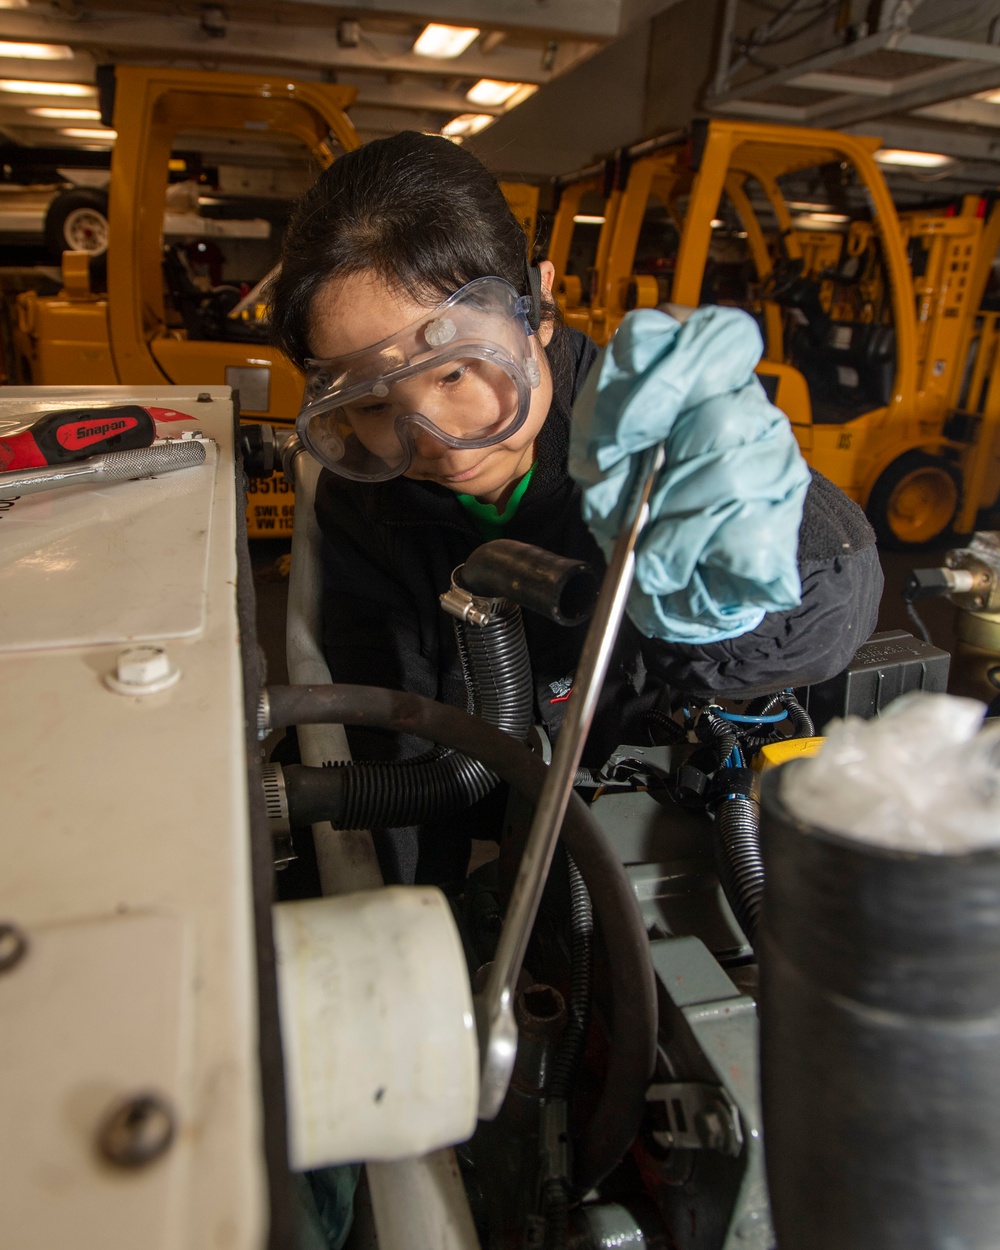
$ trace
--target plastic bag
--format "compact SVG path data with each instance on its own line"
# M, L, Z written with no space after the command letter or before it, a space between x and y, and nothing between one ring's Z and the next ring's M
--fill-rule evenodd
M892 849L943 854L959 854L1000 844L1000 719L983 723L986 706L976 700L914 691L896 700L875 720L848 717L827 726L825 744L817 756L783 771L780 796L792 813L806 823Z

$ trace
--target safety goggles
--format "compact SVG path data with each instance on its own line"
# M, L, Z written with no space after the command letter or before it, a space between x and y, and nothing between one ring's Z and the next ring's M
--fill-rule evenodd
M358 481L383 481L407 472L415 453L414 440L422 430L452 449L487 448L512 436L522 425L529 410L531 391L541 380L529 323L530 297L520 296L503 278L487 277L473 281L400 332L372 346L341 357L307 361L305 396L297 421L297 433L311 453L334 473Z

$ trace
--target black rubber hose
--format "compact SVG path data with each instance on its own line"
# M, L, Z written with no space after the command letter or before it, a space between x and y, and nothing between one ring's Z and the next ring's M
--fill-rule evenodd
M781 695L781 703L788 711L795 737L811 737L815 735L815 728L813 720L794 694L789 692Z
M579 624L591 614L600 584L595 573L585 562L558 556L547 550L515 540L498 539L483 544L472 552L460 570L460 583L474 595L489 597L502 596L562 625L570 626Z
M637 1135L645 1109L645 1092L654 1070L657 1040L656 989L648 940L639 906L623 866L585 805L573 794L560 832L567 851L572 855L588 888L613 977L608 1067L596 1109L580 1141L577 1154L576 1181L581 1189L593 1187L617 1165ZM337 723L386 729L442 743L476 757L532 803L538 803L548 767L521 744L474 716L416 695L373 687L333 685L272 687L268 691L271 728L313 723Z
M589 1023L593 969L593 914L590 896L580 871L568 851L566 855L569 882L570 904L570 992L567 1004L567 1020L558 1044L545 1090L547 1099L562 1099L568 1102L582 1055Z
M720 803L715 813L716 858L721 884L734 915L751 946L755 949L763 899L764 872L760 841L760 820L758 803L754 798L742 795L732 795Z
M567 1021L559 1040L545 1089L546 1103L558 1101L568 1104L584 1049L590 1014L593 966L593 915L590 897L582 876L571 855L566 852L570 899L570 992L567 1004ZM570 1176L547 1176L543 1185L542 1204L545 1226L545 1250L564 1250L567 1244Z
M765 716L774 713L782 704L782 697L780 693L777 693L756 698L747 703L746 714L753 716Z
M529 657L520 608L512 602L503 602L492 614L488 624L482 626L455 621L455 634L469 696L469 710L518 740L525 741L533 724L534 694Z
M715 754L717 767L724 767L738 741L738 735L733 725L706 709L697 721L696 733L700 740L708 744Z
M292 826L298 828L326 820L336 829L396 827L430 820L470 805L491 792L497 777L476 760L457 750L427 752L413 759L387 763L360 761L323 768L289 765L283 770Z
M492 791L498 779L485 765L461 751L437 746L418 756L397 762L355 761L319 771L292 765L283 770L293 826L300 827L326 820L336 829L396 827L423 822L469 807ZM534 691L520 609L514 603L504 603L496 610L485 627L456 622L456 638L468 692L468 710L523 742L532 725Z
M667 713L660 709L653 708L649 710L644 717L649 735L653 745L678 745L687 741L687 731Z
M544 1184L542 1195L542 1207L544 1222L544 1250L564 1250L567 1245L569 1228L569 1193L566 1184L557 1180L550 1180Z

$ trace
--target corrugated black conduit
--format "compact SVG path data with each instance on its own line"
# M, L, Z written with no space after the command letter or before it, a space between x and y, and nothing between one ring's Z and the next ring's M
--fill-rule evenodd
M593 910L586 884L572 856L566 852L570 898L570 992L567 1004L567 1021L557 1047L545 1092L546 1105L561 1102L565 1108L559 1118L564 1123L568 1122L568 1105L583 1052L590 1016L593 969ZM563 1250L567 1243L571 1182L569 1175L543 1177L541 1202L544 1221L546 1250Z
M561 833L564 845L576 864L592 901L594 920L600 931L612 977L608 1061L604 1084L595 1109L577 1147L573 1184L583 1192L597 1184L617 1165L637 1134L645 1109L645 1093L656 1059L657 1019L656 990L649 945L641 912L623 867L587 807L574 794L569 802ZM533 804L538 801L547 773L546 764L511 737L461 710L410 694L371 687L334 685L269 688L268 693L271 728L313 723L364 725L413 735L450 746L475 757ZM304 774L329 775L331 769L289 769L285 778L292 822L301 823L298 806Z
M724 893L740 926L751 946L755 947L763 899L764 871L759 837L760 819L758 803L752 795L729 793L719 804L715 812L716 863ZM743 771L726 769L723 774Z
M737 732L730 723L706 709L700 715L696 724L696 736L714 752L717 769L725 766L738 742Z
M418 756L393 762L363 761L337 764L312 778L306 769L296 783L293 779L300 769L289 765L284 771L286 785L298 784L296 823L305 825L327 820L337 829L404 826L432 819L469 807L490 792L498 782L495 774L478 760L456 749L436 746ZM523 742L533 722L533 685L520 608L507 600L496 605L488 624L481 626L455 621L455 631L468 694L468 711Z
M764 894L764 868L760 840L760 809L754 793L750 770L723 766L716 775L714 789L717 796L715 811L716 865L724 892L736 919L752 947L756 947ZM810 737L815 732L812 720L791 689L750 702L747 707L747 716L769 716L780 708L787 710L793 737ZM721 753L729 744L740 745L731 725L707 712L700 720L706 725L703 733ZM749 756L772 736L765 725L760 732L747 731L742 745Z

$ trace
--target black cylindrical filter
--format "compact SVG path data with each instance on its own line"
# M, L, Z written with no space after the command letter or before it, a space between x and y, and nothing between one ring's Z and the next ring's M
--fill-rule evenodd
M763 778L763 843L765 885L759 956L763 1117L768 1180L778 1243L782 1250L994 1250L1000 1247L1000 848L955 855L902 851L853 839L799 822L781 801L779 769Z

